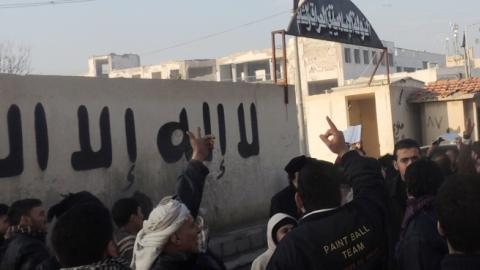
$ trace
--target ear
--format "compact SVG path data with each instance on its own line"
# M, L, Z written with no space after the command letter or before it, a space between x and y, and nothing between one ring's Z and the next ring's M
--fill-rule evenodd
M118 257L118 252L117 247L113 240L110 240L107 247L106 253L107 257Z
M295 202L298 210L299 209L302 213L306 213L305 212L303 201L298 192L296 192L295 195Z
M174 245L178 245L180 241L180 240L176 233L175 233L171 235L169 239L170 242Z
M399 171L399 169L397 161L395 161L397 160L393 161L393 165L395 169L395 170Z
M444 230L443 229L439 221L437 221L437 228L438 232L441 236L445 236Z

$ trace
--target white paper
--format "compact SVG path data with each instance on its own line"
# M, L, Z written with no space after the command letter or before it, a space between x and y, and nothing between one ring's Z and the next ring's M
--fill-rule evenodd
M453 142L454 142L460 138L462 137L459 134L455 133L447 133L440 136L440 137L446 141Z
M349 144L353 144L358 143L361 141L361 137L362 125L358 125L354 126L351 126L347 128L348 129L344 131L345 142Z

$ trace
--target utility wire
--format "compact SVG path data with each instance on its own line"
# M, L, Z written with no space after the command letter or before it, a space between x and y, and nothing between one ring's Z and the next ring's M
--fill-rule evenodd
M71 4L80 3L91 2L96 1L98 0L53 0L49 1L44 1L32 2L16 3L12 3L0 4L0 9L5 9L24 8L35 7L53 5Z
M287 13L291 13L291 10L286 10L288 11L283 11L269 16L252 21L218 32L199 37L198 38L187 41L177 43L166 47L151 51L142 53L139 55L143 55L143 56L155 54L168 50L188 45L197 42L204 40L230 32L249 26L274 18Z

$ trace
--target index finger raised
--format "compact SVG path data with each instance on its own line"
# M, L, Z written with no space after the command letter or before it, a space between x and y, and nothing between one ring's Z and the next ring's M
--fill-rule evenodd
M334 131L338 131L337 127L335 125L331 119L327 116L326 119L331 129L336 130Z

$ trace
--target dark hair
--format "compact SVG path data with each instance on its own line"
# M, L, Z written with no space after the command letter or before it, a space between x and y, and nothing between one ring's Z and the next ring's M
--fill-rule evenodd
M395 158L394 156L390 154L386 154L378 159L380 165L383 170L384 168L386 176L384 177L387 179L391 179L395 177L398 173L393 164L394 164Z
M433 153L432 153L429 159L436 163L443 174L444 176L448 176L452 174L453 174L452 167L452 162L448 155L444 152L437 151Z
M4 204L0 204L0 217L3 216L7 215L8 213L9 208L8 205Z
M22 216L29 215L30 212L33 208L38 207L42 205L42 201L38 199L32 198L28 199L26 199L15 201L11 206L8 212L8 219L11 225L14 226L19 225Z
M300 171L298 185L298 191L304 205L305 210L308 212L321 209L337 207L341 204L341 200L340 187L341 183L345 182L345 176L340 169L331 163L310 158L308 158Z
M394 147L394 151L393 155L395 160L397 160L398 157L396 152L402 149L406 149L415 148L419 150L420 153L420 145L416 140L410 139L404 139L397 142Z
M278 230L282 227L290 224L296 227L298 224L297 220L292 217L286 216L274 225L271 232L272 239L275 244L278 245L278 240L276 236Z
M442 183L444 182L444 177L440 168L436 163L430 160L426 159L421 159L411 164L407 169L405 173L405 180L407 188L408 193L416 198L419 198L426 195L430 195L435 196Z
M137 191L136 190L132 197L134 199L138 202L141 208L143 216L144 216L144 220L148 219L149 215L152 211L153 209L153 203L151 199L145 194L141 192Z
M119 200L113 205L112 210L112 214L113 220L118 227L122 227L127 224L128 224L131 215L137 215L139 206L140 206L138 202L135 199L131 198L124 198Z
M75 193L71 193L62 196L65 197L57 204L49 208L47 215L48 222L50 222L54 217L59 218L63 214L73 207L80 204L91 203L95 203L99 204L103 206L103 203L94 195L87 191L83 191Z
M284 169L287 173L288 175L288 179L291 181L295 179L295 173L300 171L305 164L307 159L308 158L304 155L300 156L298 156L290 160Z
M110 215L109 210L100 204L93 203L88 203L75 206L60 216L53 229L51 238L53 247L61 265L64 267L72 267L91 264L104 259L105 252L108 247L108 243L113 239L113 227Z
M462 253L472 254L480 251L480 216L480 183L478 176L470 175L455 175L444 184L440 189L437 196L436 205L440 224L446 237L453 249Z

